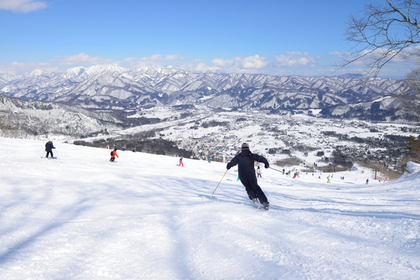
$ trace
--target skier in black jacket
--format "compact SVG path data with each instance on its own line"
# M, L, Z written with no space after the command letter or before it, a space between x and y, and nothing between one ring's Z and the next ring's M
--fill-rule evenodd
M258 186L257 179L255 174L254 163L255 161L264 163L265 168L269 168L269 164L266 158L262 156L255 154L251 153L249 149L249 145L245 142L242 146L242 151L231 160L227 165L227 170L234 166L238 164L238 168L239 178L246 189L248 195L251 200L255 202L258 198L261 204L263 204L264 208L268 211L269 205L267 198L259 185Z
M52 141L48 141L45 146L45 151L47 152L46 154L46 158L48 158L49 154L51 154L51 158L53 158L53 154L52 149L56 149L55 148L53 145Z

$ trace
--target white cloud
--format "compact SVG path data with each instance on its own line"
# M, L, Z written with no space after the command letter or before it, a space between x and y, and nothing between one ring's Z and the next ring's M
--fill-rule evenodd
M368 68L374 61L379 59L382 56L386 54L389 58L397 52L384 49L378 49L374 51L368 50L364 50L357 54L352 54L348 52L341 53L339 52L329 52L328 54L331 56L340 58L344 61L350 61L360 57L360 58L351 63L349 66L353 65L359 67L363 67ZM420 46L414 46L416 47L405 48L402 52L398 54L389 61L386 65L403 64L413 64L413 60L419 59L420 50Z
M47 2L43 1L25 0L0 0L0 9L9 10L19 13L26 13L34 11L43 9L47 7Z
M162 63L159 61L162 59L162 55L158 54L148 57L144 57L140 59L139 59L132 57L131 57L124 59L125 62L129 62L130 68L150 67L153 66L162 66Z
M240 67L242 68L249 69L258 69L266 67L268 64L265 57L261 57L258 55L254 55L256 56L242 57L235 57L234 60L238 62Z
M144 57L140 59L138 59L134 57L129 57L125 59L124 58L124 62L129 62L129 64L131 68L147 67L156 66L163 66L162 60L163 61L184 60L185 58L184 56L177 54L165 55L165 56L161 54L155 54L148 57Z
M226 59L216 58L212 60L213 69L217 69L219 71L226 72L226 73L230 72L231 73L235 72L242 73L254 73L258 72L258 69L262 69L266 67L270 64L266 57L261 57L258 55L253 56L243 57L235 57L232 59Z
M15 62L5 65L0 65L0 72L8 72L31 71L36 69L57 71L72 67L82 66L89 67L94 65L113 64L117 64L129 68L134 68L158 66L174 67L194 72L209 72L259 74L284 75L301 75L305 76L318 75L328 75L340 73L343 71L350 73L361 73L370 59L379 54L382 50L349 65L342 69L333 71L333 62L340 57L350 59L349 53L331 52L324 57L315 55L311 56L306 52L289 52L278 55L263 57L256 55L244 57L235 57L227 59L215 58L207 63L200 59L188 60L183 56L178 54L172 54L168 55L156 54L144 58L128 57L121 61L117 61L100 57L92 57L84 53L64 57L56 56L42 63L25 63ZM410 67L417 67L416 61L405 56L396 58L389 63L389 69L384 69L397 76L407 72ZM420 47L407 49L407 54L420 56Z
M136 57L129 57L123 60L125 62L132 62L138 59L134 58Z
M149 57L141 58L146 60L148 60L146 59L155 60L162 60L162 55L160 54L157 54L153 55L148 58Z
M10 64L0 65L0 72L14 72L27 71L31 71L35 69L49 70L52 71L58 71L57 67L50 64L50 63L46 62L35 64L37 63L20 63L15 61Z
M212 64L217 67L226 68L232 67L234 64L234 60L230 59L231 60L226 60L218 58L216 58L212 60Z
M312 64L316 62L313 58L309 56L307 52L302 53L300 52L287 52L279 56L276 56L276 61L275 66L281 66L296 67L307 66L312 63Z
M165 60L169 61L176 60L184 60L185 58L184 56L176 54L171 54L173 55L167 55L165 56Z
M104 59L100 57L91 57L86 54L82 53L77 55L71 56L67 56L59 63L62 65L68 65L85 66L89 66L101 64L105 64L114 63L115 61L111 59Z
M220 68L219 67L209 66L204 63L203 62L201 59L196 59L188 63L181 65L178 66L178 68L189 71L198 72L205 72L210 71L215 72L220 70Z
M348 53L343 53L336 51L331 52L327 53L331 56L338 57L342 58L343 56L347 56L350 54Z

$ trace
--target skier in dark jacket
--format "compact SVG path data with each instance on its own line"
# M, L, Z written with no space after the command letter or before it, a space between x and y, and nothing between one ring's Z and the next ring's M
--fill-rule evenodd
M264 163L265 168L269 168L269 164L266 158L262 156L255 154L251 153L249 149L249 145L245 142L242 146L242 151L231 160L227 165L227 170L234 166L238 164L238 168L239 178L246 189L248 195L251 200L255 202L258 199L267 211L270 205L267 198L259 185L258 186L257 179L255 174L254 163L255 161Z
M46 157L47 159L50 153L51 154L51 158L53 158L53 154L52 149L56 149L55 148L53 145L52 141L48 141L45 146L45 151L47 152Z

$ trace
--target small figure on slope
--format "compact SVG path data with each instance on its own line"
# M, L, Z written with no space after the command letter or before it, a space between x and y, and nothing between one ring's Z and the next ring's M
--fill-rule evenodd
M256 173L257 171L257 178L262 178L262 172L260 167L258 164L257 169Z
M254 163L255 161L264 163L266 169L269 165L268 160L259 155L251 153L249 149L249 145L245 142L242 146L242 151L231 160L227 165L227 170L234 166L238 165L239 178L246 189L248 195L250 199L254 202L256 202L257 198L267 211L269 208L269 203L264 193L259 185L258 186L257 179L255 174Z
M46 154L46 158L48 158L49 154L51 154L51 158L53 158L53 154L52 149L56 149L55 148L52 141L48 141L45 146L45 151L47 152Z
M111 156L110 161L113 162L115 161L115 157L118 157L117 151L117 147L116 149L115 147L113 151L111 151Z
M179 166L180 166L184 167L183 160L183 156L181 156L181 158L179 160Z

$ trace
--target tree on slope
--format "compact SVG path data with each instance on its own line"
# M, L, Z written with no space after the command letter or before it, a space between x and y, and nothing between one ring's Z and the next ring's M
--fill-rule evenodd
M342 67L361 60L368 59L366 63L369 76L377 76L384 66L393 59L406 58L420 58L420 51L413 48L420 43L420 27L419 23L420 11L420 2L416 0L384 0L384 4L366 4L364 9L361 15L351 15L347 24L347 29L345 33L345 40L354 43L354 47L350 50L350 54L344 58L340 65Z
M410 141L409 139L408 144L406 148L406 149L414 154L419 158L420 158L420 136L416 138L414 136L410 136Z
M347 24L347 29L345 33L345 40L355 44L348 54L338 66L343 67L356 62L363 62L367 68L367 77L376 77L386 64L392 60L405 59L412 59L420 62L420 49L418 46L420 43L420 0L383 0L384 4L366 4L364 10L358 15L351 15ZM413 70L406 75L405 83L407 90L403 93L395 96L406 110L413 112L418 116L417 121L420 120L420 68Z

